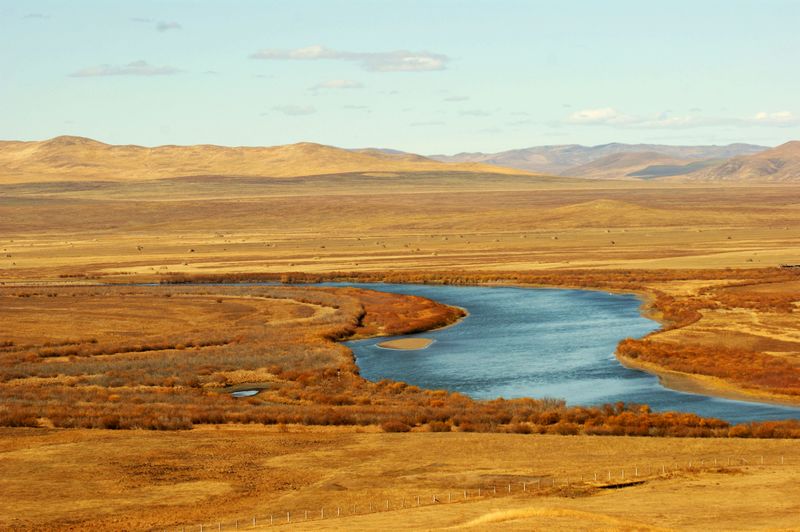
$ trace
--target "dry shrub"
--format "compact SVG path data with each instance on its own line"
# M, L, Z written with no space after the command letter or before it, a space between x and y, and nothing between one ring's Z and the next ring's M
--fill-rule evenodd
M380 426L384 432L407 432L411 430L410 426L401 421L396 419L384 421Z

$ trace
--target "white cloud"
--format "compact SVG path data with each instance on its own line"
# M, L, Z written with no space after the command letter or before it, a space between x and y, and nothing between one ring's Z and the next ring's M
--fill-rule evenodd
M110 65L106 64L94 67L90 67L84 68L70 74L71 77L92 77L115 76L147 76L170 75L181 72L177 68L169 66L158 66L150 65L145 60L140 60L123 65Z
M620 112L610 107L605 108L587 109L572 113L567 120L568 123L576 124L595 125L616 125L629 124L636 121L635 118Z
M470 99L470 97L466 96L451 96L443 98L443 101L448 102L461 102L466 101Z
M339 79L335 79L319 83L310 88L310 90L333 89L354 89L363 88L363 84L357 81L351 80Z
M155 23L155 29L159 32L165 32L171 30L182 29L181 24L175 21L157 21L153 18L139 17L131 17L130 21L138 23L149 24Z
M177 29L183 29L179 22L172 21L159 21L156 25L156 30L160 32L164 32Z
M765 125L784 126L784 127L800 125L800 117L795 116L791 111L780 111L778 112L760 112L752 117L751 122L758 125Z
M291 105L282 105L280 106L276 106L272 108L273 110L284 114L290 116L298 116L314 114L316 110L313 106Z
M400 50L385 52L354 52L334 50L323 46L315 45L306 47L293 49L266 49L255 52L250 57L254 59L271 60L336 60L357 62L363 70L378 72L411 72L444 70L449 59L447 56L425 51L415 52L404 50Z
M760 112L749 118L701 116L696 111L690 115L674 115L669 112L665 112L652 116L641 116L625 114L610 107L582 110L571 114L563 121L555 125L568 124L602 126L633 129L685 129L724 126L736 127L773 126L787 127L800 125L800 119L791 112L787 111L773 112Z

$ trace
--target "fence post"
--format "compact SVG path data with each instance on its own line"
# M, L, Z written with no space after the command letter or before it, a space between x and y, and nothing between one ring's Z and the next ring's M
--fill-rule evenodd
M467 490L465 489L463 493L465 501L467 498Z
M416 505L419 506L420 504L420 497L418 496L416 496Z
M325 507L321 508L321 519L324 519L324 508Z
M337 517L340 517L340 507L337 507Z
M291 512L287 511L287 523L290 523L291 522L290 517L290 513Z
M635 466L635 477L638 477L639 476L638 467L639 466Z
M784 465L784 456L781 456L781 465Z
M478 497L482 496L481 495L481 489L482 488L478 487Z
M271 513L270 518L270 525L272 525L274 521L274 517ZM255 523L255 520L254 521Z
M526 484L525 482L521 483L523 484L523 492L527 491L526 490Z
M448 492L448 503L452 502L452 499L451 494L452 493Z
M496 485L494 485L493 488L493 494L496 494Z
M252 526L255 527L256 525L256 519L255 515L252 519Z
M385 503L385 508L388 512L389 508L389 500L386 500Z

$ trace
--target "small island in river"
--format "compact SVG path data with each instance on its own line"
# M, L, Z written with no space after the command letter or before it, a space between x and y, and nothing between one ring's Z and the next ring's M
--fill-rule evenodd
M430 346L433 342L433 340L428 338L404 338L402 339L391 340L379 343L377 347L400 350L415 350L424 349Z

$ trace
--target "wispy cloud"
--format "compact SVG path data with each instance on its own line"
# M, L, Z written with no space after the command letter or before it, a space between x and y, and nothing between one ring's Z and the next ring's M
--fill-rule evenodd
M182 28L181 24L175 21L159 21L156 25L156 30L160 32L165 32L171 30L183 29Z
M156 21L156 19L144 17L132 17L129 19L133 22L145 24L155 24L154 28L159 32L165 32L171 30L183 29L182 28L181 24L175 21Z
M106 64L98 66L83 68L68 75L71 77L92 77L115 76L152 76L171 75L181 72L177 68L169 66L159 66L151 65L144 60L140 60L123 65L112 65Z
M363 70L378 72L412 72L444 70L450 59L444 55L425 51L415 52L404 50L400 50L384 52L355 52L335 50L323 46L315 45L302 48L290 49L264 49L251 54L251 59L274 60L298 60L302 61L319 60L335 60L356 62Z
M566 122L573 124L594 125L616 125L629 124L635 121L635 118L620 112L610 107L605 108L587 109L578 111L573 113L567 118Z
M467 110L463 110L459 112L460 115L465 116L482 117L489 116L491 113L487 111L479 109L471 109Z
M336 79L319 83L313 86L308 89L314 91L328 89L356 89L363 88L363 84L357 81L342 79Z
M415 127L441 126L445 124L445 122L441 121L422 121L420 122L413 122L409 124L410 126Z
M751 118L750 122L757 125L770 125L788 127L800 125L800 117L796 116L791 111L780 111L778 112L759 112Z
M643 116L628 114L617 110L611 107L587 109L575 112L558 124L566 124L635 129L685 129L724 126L742 127L765 126L791 127L800 125L800 118L789 111L769 112L761 112L749 117L725 117L703 116L698 114L682 115L674 115L668 111L651 116Z
M288 116L297 116L308 115L316 113L316 109L312 106L308 105L283 105L279 106L274 106L272 109Z
M471 98L468 96L448 96L443 99L444 102L461 102L469 100Z
M25 15L21 18L28 19L42 20L51 18L50 15L45 14L41 13L29 13Z

